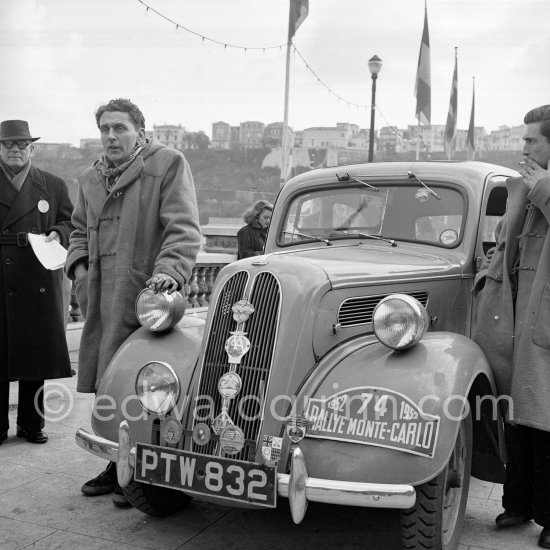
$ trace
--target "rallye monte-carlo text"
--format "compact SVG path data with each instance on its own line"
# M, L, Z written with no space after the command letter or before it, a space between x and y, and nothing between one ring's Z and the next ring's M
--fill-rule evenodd
M142 325L118 350L98 388L92 419L93 433L80 428L75 440L85 450L117 463L118 480L131 504L147 513L164 515L182 508L193 497L231 506L265 507L288 506L296 524L304 518L308 501L358 506L401 509L403 548L458 548L471 474L487 481L502 481L502 431L492 372L481 349L469 338L475 313L472 291L473 279L494 239L494 229L507 204L506 178L516 173L508 168L477 162L401 162L358 165L310 171L292 179L278 193L264 255L233 262L222 269L215 282L207 314L190 310L179 320L171 315L178 296L143 290L135 308Z

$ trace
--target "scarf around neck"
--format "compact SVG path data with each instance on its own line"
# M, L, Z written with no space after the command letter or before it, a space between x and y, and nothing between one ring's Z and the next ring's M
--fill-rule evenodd
M31 158L27 162L21 169L18 173L14 172L9 165L2 160L0 160L0 167L3 169L4 173L14 188L19 192L30 170L31 164Z
M95 163L95 167L99 175L104 178L105 186L109 193L120 177L133 161L143 150L148 140L138 140L134 149L126 161L118 166L114 166L112 162L107 157L105 151Z

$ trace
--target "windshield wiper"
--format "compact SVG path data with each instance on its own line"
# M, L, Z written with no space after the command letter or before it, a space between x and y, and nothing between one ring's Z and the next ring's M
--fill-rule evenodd
M365 197L363 196L360 204L356 211L351 214L340 226L335 229L337 231L347 230L355 219L367 205L367 203L364 199Z
M436 198L441 201L441 197L416 176L412 171L408 171L408 178L410 179L414 179L417 181L425 188Z
M350 176L348 172L347 174L343 176L339 176L337 172L336 174L336 178L337 176L338 181L353 181L359 183L376 192L379 192L379 188L376 187L368 183L351 176Z
M291 235L294 236L294 235L315 241L322 242L326 244L327 246L331 246L332 242L328 239L324 239L320 237L308 235L300 232L294 231L283 231L283 234Z
M356 237L361 238L378 240L383 241L389 243L392 247L396 247L397 245L396 241L379 235L371 234L356 232L349 232L351 233L345 232L346 233L341 232L335 236L344 236L347 238L351 238Z

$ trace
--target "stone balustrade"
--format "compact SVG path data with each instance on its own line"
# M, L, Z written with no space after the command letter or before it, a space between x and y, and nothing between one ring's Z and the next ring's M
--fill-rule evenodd
M222 268L226 265L236 260L236 255L227 253L217 253L199 252L196 264L193 270L191 278L185 286L186 307L191 308L204 306L208 306L214 282ZM83 320L76 298L73 285L71 292L70 307L70 322L77 322Z

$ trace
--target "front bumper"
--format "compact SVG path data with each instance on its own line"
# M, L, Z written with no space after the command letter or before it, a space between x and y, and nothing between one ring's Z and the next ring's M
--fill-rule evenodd
M305 515L308 501L362 507L408 509L415 505L416 491L412 485L364 483L314 478L308 477L305 459L299 447L295 445L291 451L291 474L278 473L278 495L288 498L294 523L300 523ZM132 481L135 464L135 450L130 439L128 424L124 420L119 427L119 442L113 442L80 428L74 438L78 446L97 456L117 463L117 472L119 484L124 488Z

